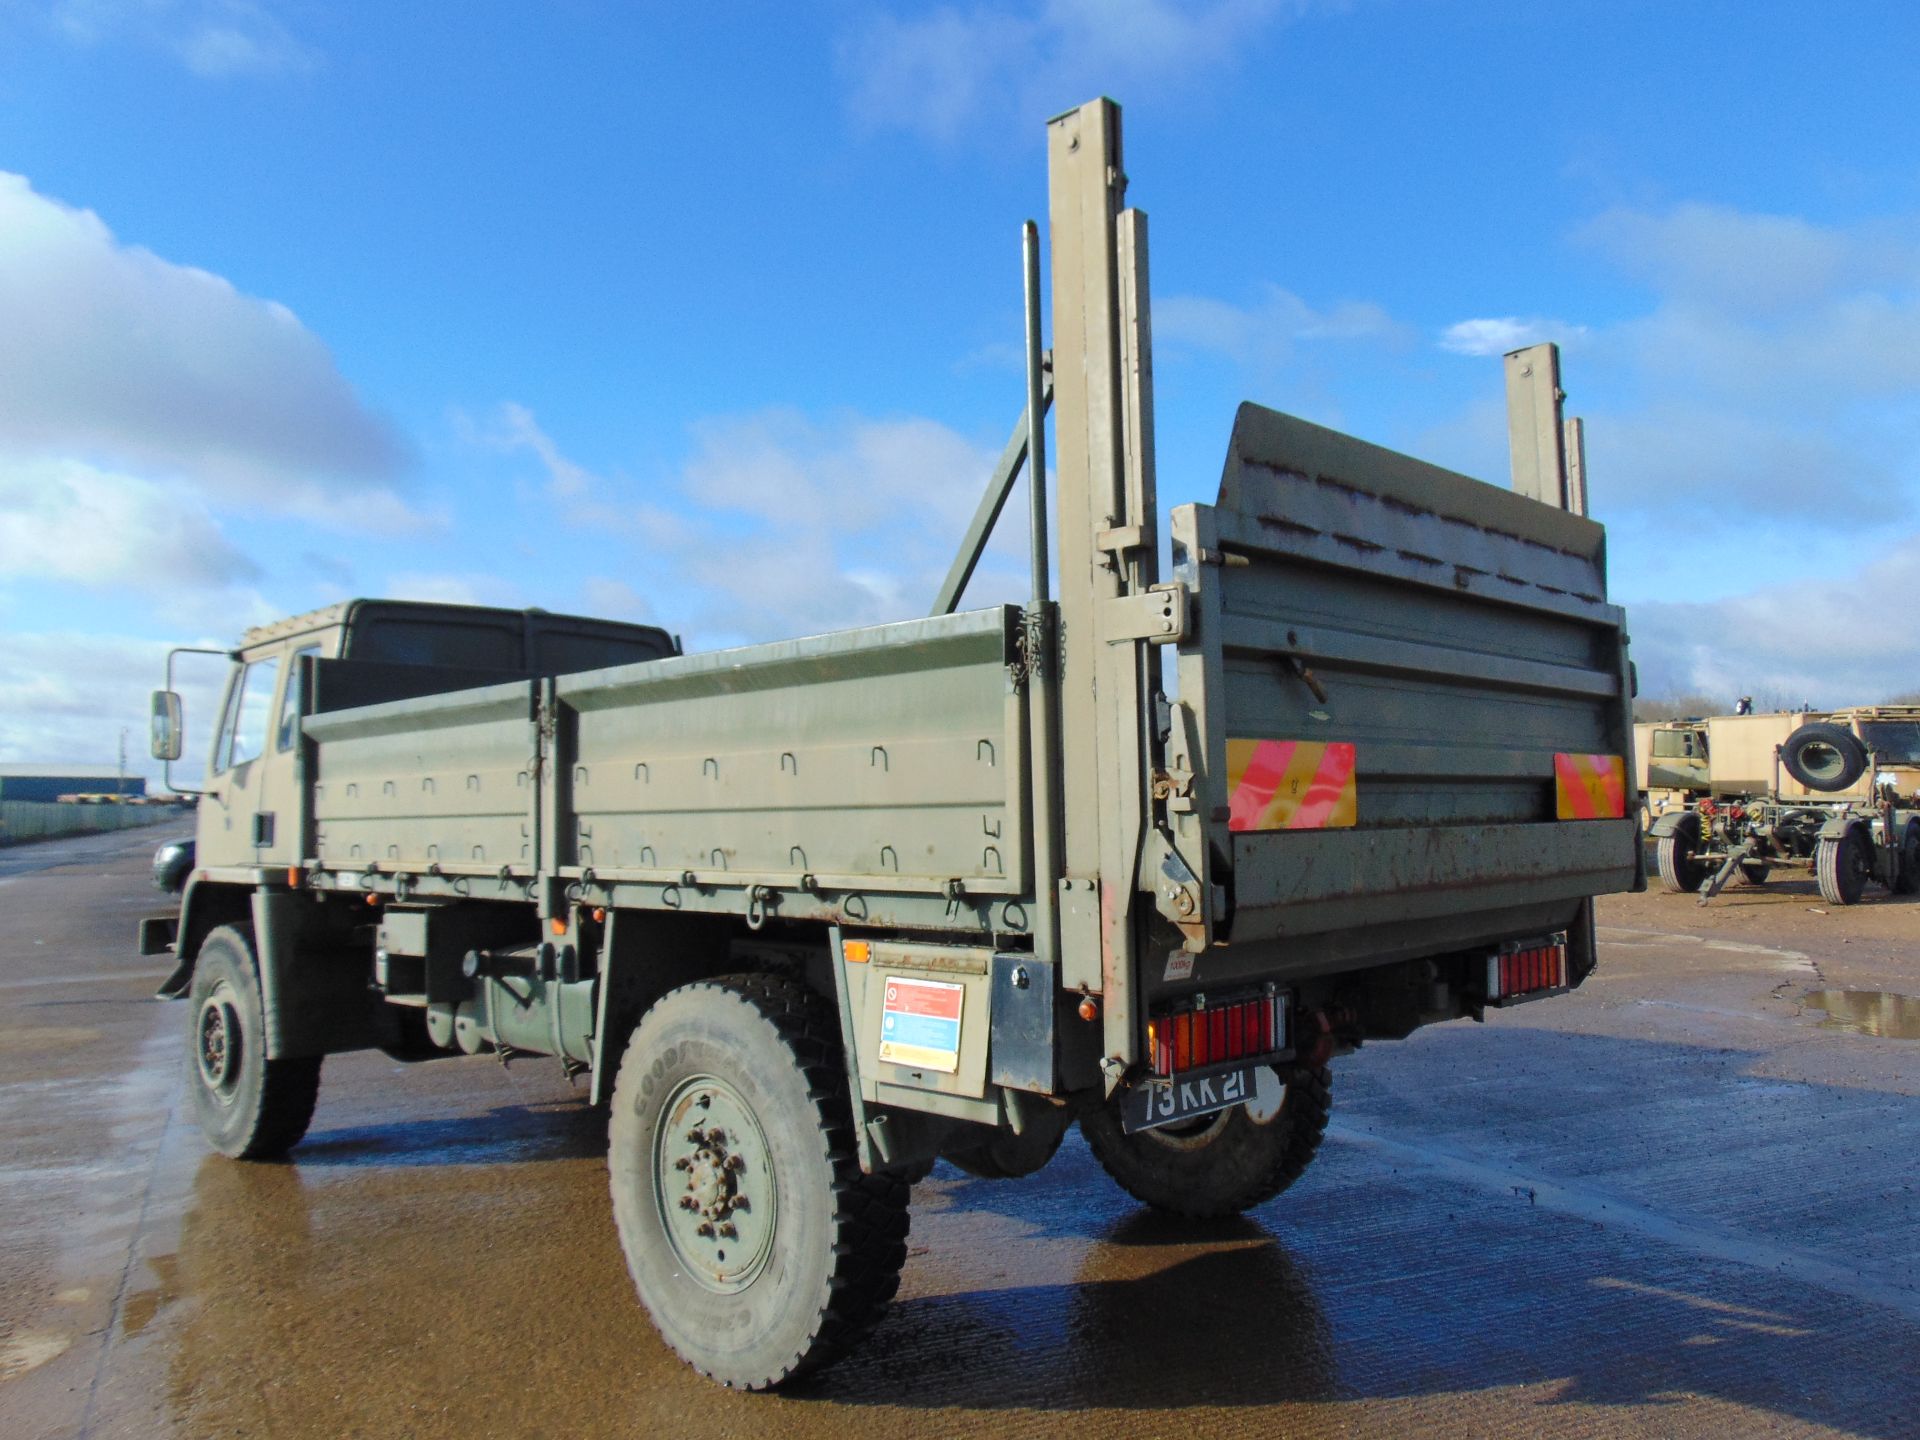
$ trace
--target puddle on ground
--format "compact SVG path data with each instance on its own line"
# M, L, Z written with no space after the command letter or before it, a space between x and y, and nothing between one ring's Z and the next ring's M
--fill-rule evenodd
M1805 1004L1826 1011L1829 1018L1822 1022L1823 1027L1885 1038L1920 1039L1920 997L1880 991L1827 989L1808 991L1803 998Z

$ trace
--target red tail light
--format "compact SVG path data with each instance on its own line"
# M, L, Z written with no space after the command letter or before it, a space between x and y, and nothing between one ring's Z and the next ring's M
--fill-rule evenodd
M1191 1008L1150 1018L1147 1031L1153 1073L1166 1076L1228 1062L1275 1054L1287 1049L1287 994L1278 992L1253 998L1208 1005L1202 999Z
M1487 998L1491 1002L1498 1002L1539 992L1566 988L1566 944L1563 936L1540 942L1524 942L1514 948L1504 949L1487 958Z

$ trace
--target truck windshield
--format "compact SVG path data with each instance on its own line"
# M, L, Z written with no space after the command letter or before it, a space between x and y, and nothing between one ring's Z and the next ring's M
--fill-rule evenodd
M1863 721L1858 724L1859 737L1874 751L1881 763L1912 764L1920 763L1920 721Z
M1696 731L1686 730L1658 730L1652 734L1651 755L1662 758L1697 758L1704 757L1706 750L1705 736Z

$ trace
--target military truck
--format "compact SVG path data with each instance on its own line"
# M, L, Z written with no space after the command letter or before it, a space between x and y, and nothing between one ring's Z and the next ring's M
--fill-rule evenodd
M1858 903L1871 880L1900 895L1920 891L1920 707L1884 706L1846 709L1810 721L1804 713L1787 716L1718 717L1709 722L1714 792L1689 810L1668 812L1652 825L1659 875L1669 893L1697 893L1701 905L1710 902L1735 876L1757 886L1779 867L1811 871L1825 900L1837 906ZM1794 725L1776 740L1781 720Z
M1682 809L1710 791L1709 748L1706 723L1697 717L1669 721L1636 723L1634 750L1638 765L1637 782L1649 823L1669 810Z
M1026 406L929 617L707 654L682 654L659 632L525 618L543 637L513 649L501 615L355 604L250 634L237 652L179 913L148 922L141 948L177 957L162 993L187 1000L193 1101L210 1144L236 1158L284 1153L310 1124L325 1055L376 1045L402 1057L548 1055L607 1106L612 1207L637 1292L669 1345L727 1386L769 1388L824 1365L857 1343L897 1288L912 1184L940 1156L980 1176L1036 1172L1076 1121L1106 1171L1143 1203L1191 1216L1226 1215L1269 1200L1309 1165L1327 1123L1331 1060L1365 1041L1568 991L1595 968L1593 896L1643 885L1631 795L1630 671L1621 611L1607 602L1603 528L1580 513L1577 422L1562 420L1556 352L1544 345L1508 357L1516 491L1503 490L1249 403L1236 415L1216 502L1174 508L1160 561L1145 215L1125 206L1119 108L1101 99L1049 122L1053 350L1041 349L1039 230L1025 226ZM1023 463L1032 483L1029 603L960 610L967 580ZM157 753L178 756L181 708L170 690L156 697ZM1045 415L1052 406L1058 503L1049 505Z

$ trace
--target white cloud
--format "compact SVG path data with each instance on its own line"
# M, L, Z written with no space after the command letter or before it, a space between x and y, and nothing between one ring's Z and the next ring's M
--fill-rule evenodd
M937 140L951 140L978 115L1053 113L1063 101L1104 91L1136 94L1220 72L1234 63L1241 48L1260 30L1317 8L1312 0L1047 0L1033 11L988 4L870 15L859 31L843 36L838 62L853 115L866 125L910 129Z
M24 177L0 172L0 453L77 456L141 474L179 476L218 499L328 519L345 497L404 515L390 489L406 461L405 447L389 425L368 411L338 370L324 344L283 305L246 296L216 274L173 263L117 240L98 216L37 194Z
M379 593L385 598L465 605L488 605L517 609L525 604L520 587L491 574L476 573L401 572L389 575Z
M580 479L564 498L563 518L610 549L592 558L602 575L615 562L637 581L589 578L580 591L592 611L687 629L699 645L770 639L925 614L999 453L931 420L839 414L820 421L788 408L710 419L692 426L693 451L670 483L646 487L620 477L596 476L569 460L529 413L514 406L513 444L535 456L544 471ZM970 605L1018 597L1023 586L1024 511L1016 495L966 598ZM475 443L494 444L505 431L497 424L468 432Z
M1246 366L1270 368L1288 362L1302 343L1367 341L1398 344L1406 334L1381 306L1367 301L1342 301L1320 309L1290 291L1269 282L1250 305L1237 305L1211 297L1175 295L1154 299L1153 326L1156 345L1215 352Z
M196 497L142 478L100 470L78 461L50 459L10 462L0 458L0 575L12 580L47 578L88 585L126 588L153 597L167 598L181 591L224 588L259 577L258 567L227 540L216 521Z
M170 55L193 74L212 79L313 68L319 55L298 39L267 5L248 0L57 0L50 10L56 28L73 42L87 46L128 39Z
M167 643L120 636L51 632L21 634L0 631L0 759L9 762L115 764L121 729L127 729L129 773L158 775L160 766L147 758L149 692L162 684ZM175 677L184 699L188 741L183 764L175 766L176 780L197 774L210 743L217 700L227 667L223 658L186 655L176 668Z
M636 622L650 622L654 615L654 604L627 581L604 577L589 577L582 581L581 589L584 612L594 616Z
M1765 694L1826 708L1873 702L1920 687L1920 628L1904 622L1907 598L1920 591L1920 533L1885 550L1853 572L1834 578L1769 584L1723 600L1693 603L1644 602L1629 607L1628 622L1643 695L1658 696L1698 693L1722 695Z
M532 411L524 405L510 401L498 404L485 421L476 421L462 410L454 413L455 428L462 438L502 452L525 450L534 454L546 472L549 493L558 498L581 497L597 483L597 478L587 469L565 456L537 422Z
M1586 327L1572 326L1565 322L1534 317L1508 316L1470 319L1452 324L1441 333L1438 342L1441 348L1455 354L1480 357L1503 355L1514 350L1545 341L1565 342L1583 335Z

